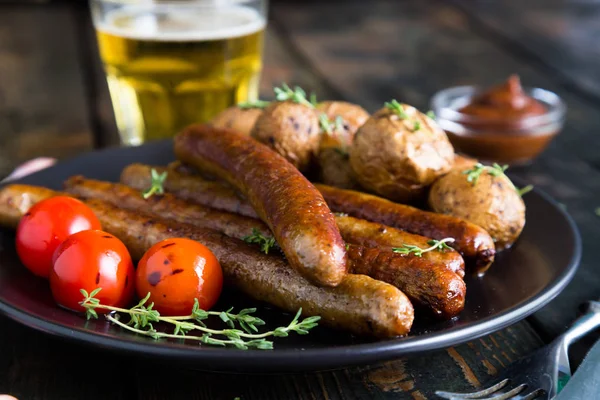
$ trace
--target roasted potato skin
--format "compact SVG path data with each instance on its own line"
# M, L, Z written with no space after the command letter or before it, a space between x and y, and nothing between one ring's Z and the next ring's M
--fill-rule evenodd
M351 103L339 101L327 101L318 104L316 108L318 114L324 114L331 123L333 128L331 132L322 132L317 158L318 170L318 177L320 181L328 185L346 189L354 189L359 190L360 186L356 180L351 166L350 166L348 149L352 144L354 136L359 127L369 118L368 112L358 105ZM334 121L340 116L342 120L341 126L337 126Z
M369 113L359 105L347 102L339 101L326 101L318 104L316 108L317 112L325 114L330 121L334 121L337 116L341 117L343 122L341 131L336 130L330 135L338 139L342 146L346 147L351 145L356 131L366 122L369 117Z
M261 108L242 108L238 106L234 106L226 109L213 118L211 125L218 128L233 130L245 136L249 136L256 121L263 111Z
M340 188L347 189L360 190L360 186L354 177L354 173L349 162L348 148L341 143L339 139L324 133L320 142L319 152L317 158L319 169L319 179L321 183Z
M478 160L464 155L456 154L455 153L454 160L453 169L459 170L460 171L464 171L469 169L475 166L475 165L480 162Z
M402 118L389 108L382 108L368 119L356 133L350 152L350 162L359 183L368 190L394 201L401 202L412 202L422 198L428 185L451 169L454 161L454 151L444 131L431 119L409 105L402 105L407 118Z
M455 169L435 182L431 188L429 195L429 205L436 212L447 214L467 220L485 229L495 241L496 249L500 250L508 248L517 240L525 225L525 207L524 203L514 186L506 176L502 175L495 177L485 172L480 175L475 184L467 181L467 177L462 170Z
M318 116L314 109L308 106L288 101L283 102L274 102L267 107L258 118L251 132L253 138L269 146L289 161L302 172L309 170L318 150L320 137Z

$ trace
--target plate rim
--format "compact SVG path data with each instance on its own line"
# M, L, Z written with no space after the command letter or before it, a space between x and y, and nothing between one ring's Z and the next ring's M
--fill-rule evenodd
M457 327L429 334L425 338L421 335L357 344L315 349L288 349L264 351L228 349L186 346L165 346L150 340L137 342L101 335L83 328L71 328L47 319L42 319L8 303L0 300L0 312L19 323L51 335L74 340L79 343L112 350L138 354L145 356L180 360L191 363L213 362L217 358L217 369L211 366L210 370L215 371L247 370L246 365L253 365L255 370L297 371L317 368L322 369L342 368L348 366L387 361L395 358L442 349L476 339L504 328L529 316L553 300L571 281L579 266L582 252L582 243L580 234L576 224L570 215L549 195L535 187L534 192L555 208L568 224L573 240L573 254L561 274L536 294L519 305L499 313L481 319L469 326ZM170 139L140 146L136 148L116 147L83 153L75 157L61 161L54 166L21 179L0 183L0 187L6 184L19 183L33 179L40 173L47 173L57 166L82 160L92 154L111 152L127 152L133 150L153 147L162 148Z

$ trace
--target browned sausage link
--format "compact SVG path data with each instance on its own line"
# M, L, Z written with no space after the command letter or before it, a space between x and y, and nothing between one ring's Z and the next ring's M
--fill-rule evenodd
M175 170L162 167L139 164L132 164L123 169L121 176L121 182L138 190L147 190L151 185L151 170L154 169L159 173L168 172L167 178L163 185L164 189L169 192L176 193L177 197L210 207L254 218L259 218L250 204L240 195L230 188L225 186L220 182L211 181L203 179L198 179L194 176L183 174Z
M99 199L125 209L134 210L140 210L163 218L170 219L180 222L188 222L197 227L212 229L240 239L252 234L254 228L262 234L267 237L271 237L271 233L267 226L259 220L211 208L182 200L168 193L152 196L147 199L143 198L140 192L128 186L108 182L86 179L81 176L75 176L70 178L64 183L66 192L73 194L79 197Z
M289 162L268 147L250 138L225 129L219 129L206 125L197 125L188 128L176 136L174 142L175 153L179 159L228 182L244 195L262 220L268 225L291 266L313 282L326 286L337 286L347 273L345 245L336 225L334 217L318 190Z
M56 196L61 193L46 188L19 184L12 184L0 188L0 208L3 212L0 212L0 225L4 226L13 227L17 226L22 216L35 204L45 199Z
M376 223L350 217L336 216L336 223L345 242L372 247L401 247L405 245L414 245L424 248L429 247L428 238L412 234ZM226 194L221 183L208 181L199 176L184 176L186 181L179 181L180 175L173 174L170 168L165 183L165 189L179 198L190 200L193 203L200 203L206 205L218 204L223 209L230 211L238 209L240 201L230 189ZM423 254L421 261L424 269L431 264L440 264L464 277L464 261L458 253L451 251L442 252L433 251ZM125 169L121 177L122 182L139 190L147 189L150 184L150 173L152 168L159 168L136 164ZM210 194L203 193L194 198L193 193L203 190L211 190L206 186L210 184L220 186L221 191ZM223 229L213 228L222 231Z
M116 236L124 242L134 258L139 259L150 246L164 239L175 237L185 237L201 242L213 251L221 264L226 281L255 299L267 302L287 311L294 312L301 307L304 315L320 315L324 324L361 335L370 335L384 338L408 334L414 317L412 305L405 295L393 286L362 275L347 275L336 288L316 287L291 268L280 257L264 255L242 242L211 230L195 228L189 225L163 221L143 214L117 208L99 200L86 200L101 222L104 230ZM13 185L0 189L0 222L14 228L18 224L18 220L34 202L59 193L33 186ZM28 203L19 203L25 196L33 200ZM29 205L18 209L18 204Z
M495 254L495 248L493 240L485 230L473 224L461 219L446 215L423 211L406 205L398 204L376 196L354 191L335 188L317 183L318 188L333 211L345 213L358 218L380 223L416 234L440 240L447 237L455 238L455 242L449 244L461 253L466 259L467 265L471 264L478 270L484 269L493 262Z
M375 247L384 250L390 251L394 248L398 248L407 245L417 246L423 249L430 247L429 241L432 239L417 235L408 233L404 231L381 224L368 221L348 216L336 215L336 222L344 240L347 242L368 247ZM413 255L407 258L417 258L411 262L419 262L423 263L423 269L433 265L440 265L454 272L462 278L464 275L464 261L460 254L453 250L445 250L443 251L436 250L424 253L420 258Z
M457 315L464 309L466 292L466 286L463 280L455 273L439 265L431 265L427 268L423 268L422 262L417 258L361 246L349 245L348 250L349 268L351 273L367 275L379 280L393 284L407 295L416 307L424 309L441 318L448 319Z
M352 245L353 251L349 251L349 263L359 272L371 276L382 277L389 283L403 290L411 300L415 301L437 314L444 316L453 316L457 307L454 282L456 275L445 274L439 271L448 267L439 260L425 258L431 253L426 253L422 256L391 254L391 249L385 250L378 249L357 251ZM143 211L159 218L170 219L180 222L188 222L194 226L213 229L236 238L242 238L251 232L253 228L261 230L266 237L271 237L271 233L265 225L258 220L210 209L208 213L203 212L204 208L178 199L168 194L161 196L154 196L145 201L135 190L123 185L72 177L65 183L66 191L88 199L92 198L105 201L121 208ZM354 226L374 225L379 228L383 226L349 217L336 217L345 221L342 223ZM357 242L376 243L378 239L375 235L373 241L356 236ZM427 238L421 238L417 245L427 246ZM449 288L445 295L440 294L445 286ZM371 266L363 266L364 263L376 263ZM393 232L383 238L390 237L394 239ZM455 254L460 261L460 255L453 251L448 251ZM377 256L378 251L387 256Z

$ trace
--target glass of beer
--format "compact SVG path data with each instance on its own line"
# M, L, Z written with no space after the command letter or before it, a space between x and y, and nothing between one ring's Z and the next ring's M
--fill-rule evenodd
M241 102L257 100L259 79L262 65L263 36L266 24L266 0L191 0L187 1L141 0L90 0L91 9L102 61L105 69L112 102L122 143L126 145L138 145L149 140L172 137L188 124L208 121L223 109Z

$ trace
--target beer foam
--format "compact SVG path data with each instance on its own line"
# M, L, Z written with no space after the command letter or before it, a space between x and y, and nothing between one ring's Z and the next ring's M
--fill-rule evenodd
M96 21L96 28L100 31L117 36L140 40L171 41L198 41L219 40L243 36L258 32L266 27L265 19L254 9L239 6L220 9L203 10L189 6L187 7L182 6L176 7L155 6L151 8L142 6L126 6L106 14L103 21Z

